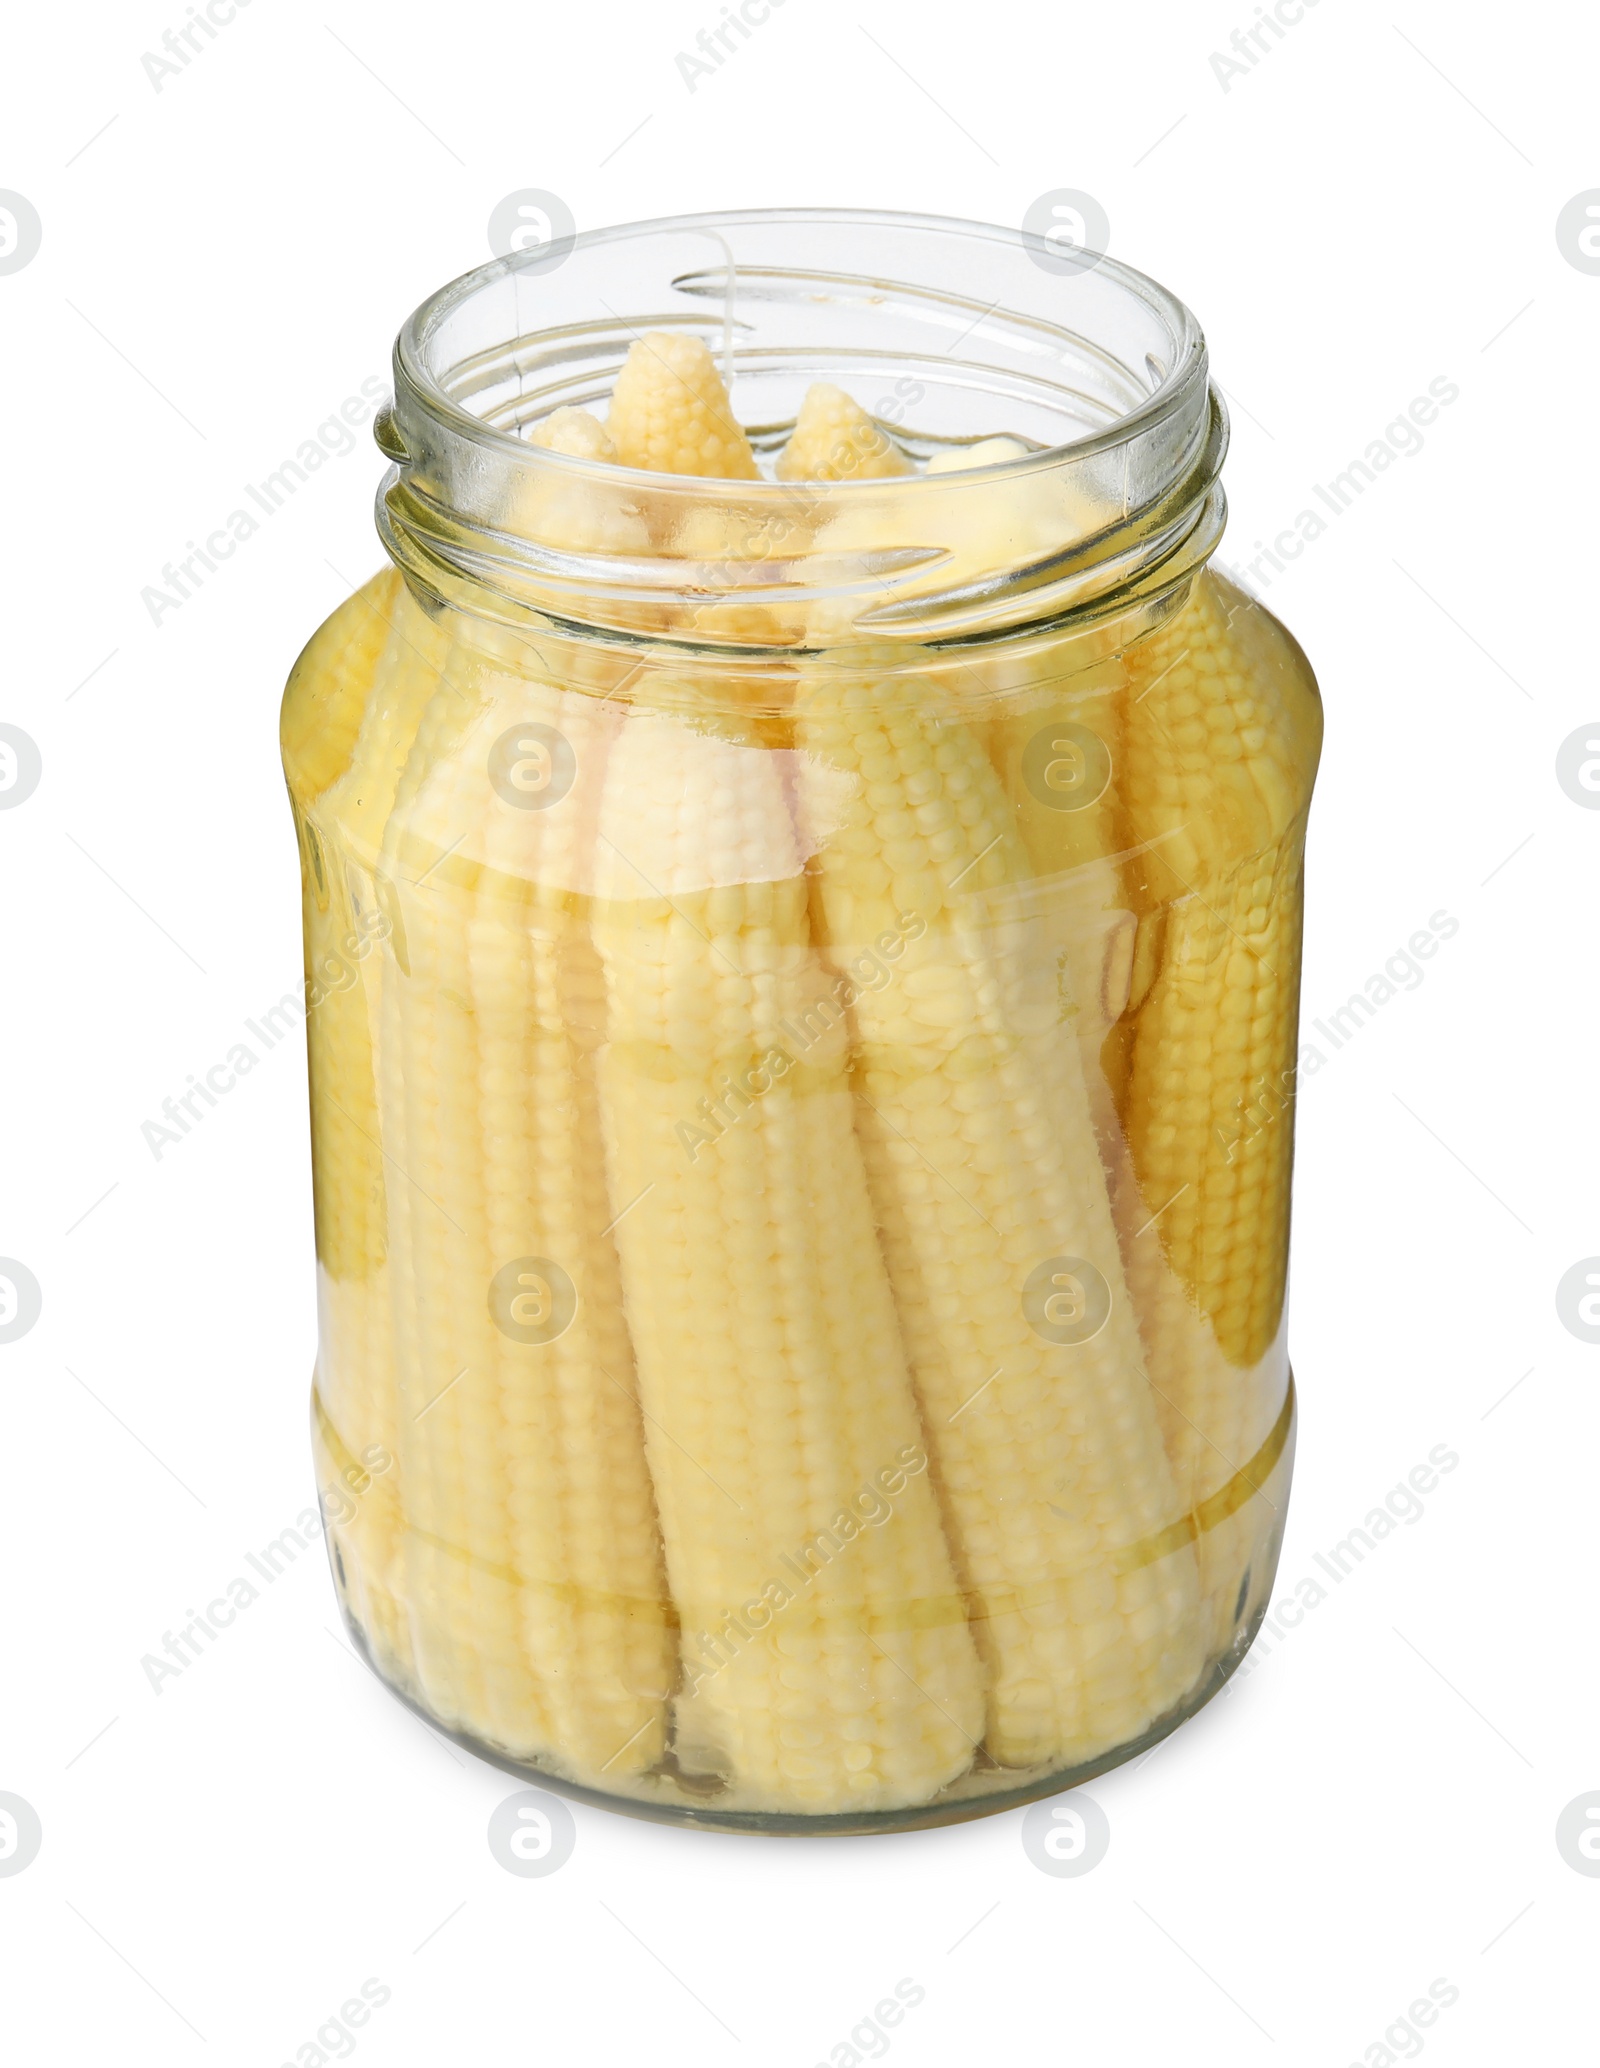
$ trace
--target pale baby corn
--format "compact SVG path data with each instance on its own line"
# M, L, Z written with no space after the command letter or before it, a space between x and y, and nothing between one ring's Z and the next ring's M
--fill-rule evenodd
M485 1380L475 1373L476 1396L464 1409L459 1394L462 1366L441 1367L452 1346L440 1341L457 1287L482 1274L482 1260L450 1199L440 1198L446 1127L441 1101L455 1103L475 1089L458 1053L441 1057L438 1050L471 1011L463 976L446 1002L439 994L437 896L421 911L400 887L424 868L407 853L410 818L421 808L442 751L465 727L457 681L466 661L454 649L432 682L384 827L382 865L392 926L390 966L382 990L379 1096L388 1185L399 1449L407 1519L406 1578L419 1695L440 1720L511 1750L522 1741L533 1700L522 1660L514 1582L506 1549L506 1488L492 1443L481 1484L468 1479L480 1460L470 1454L474 1421L481 1427ZM461 1238L461 1249L449 1247L452 1227ZM496 1684L515 1675L511 1694ZM447 1032L437 1025L448 1009Z
M600 1037L600 974L579 908L603 759L603 706L536 681L536 659L511 636L481 627L435 684L422 730L387 826L385 849L397 924L390 986L384 1124L395 1204L402 1446L411 1511L411 1604L426 1698L460 1728L574 1778L615 1786L659 1761L675 1657L604 1190L591 1054ZM606 522L564 482L534 515L566 545L605 545ZM540 1265L572 1286L576 1312L549 1341L518 1340L516 1318L551 1298ZM542 442L583 455L608 456L610 443L593 419L569 410ZM524 771L552 753L572 757L571 790L549 802L523 787Z
M759 470L746 435L735 418L716 363L704 341L689 334L657 331L636 338L619 373L605 428L620 463L651 471L734 479L759 479ZM766 522L754 513L718 502L687 511L670 542L671 551L697 568L685 577L691 585L714 584L717 594L706 604L675 602L659 607L640 628L691 637L706 616L714 617L720 639L754 644L782 644L797 634L771 608L758 603L735 611L721 592L762 579L769 554Z
M532 537L571 553L627 553L641 551L647 545L647 529L641 516L622 516L594 497L586 480L542 474L519 496L512 516ZM566 406L530 429L526 441L534 447L577 458L615 464L618 456L608 431L588 410Z
M1127 1124L1136 1170L1153 1212L1176 1200L1162 1220L1162 1245L1231 1364L1255 1364L1277 1333L1286 1258L1287 1211L1263 1219L1254 1203L1266 1191L1286 1209L1286 1187L1245 1151L1254 1140L1287 1171L1291 1131L1286 1125L1252 1133L1250 1115L1265 1095L1271 1110L1285 1110L1292 1092L1298 949L1283 916L1298 904L1298 852L1306 775L1296 775L1299 747L1290 730L1289 706L1258 657L1243 647L1262 615L1213 576L1205 576L1179 613L1128 652L1127 732L1119 789L1125 820L1131 889L1143 910L1167 905L1159 973L1139 1009L1132 1045ZM1218 1240L1232 1228L1225 1259Z
M669 1575L683 1628L684 1684L676 1712L676 1756L684 1771L725 1776L729 1805L821 1814L922 1802L970 1764L983 1729L981 1680L926 1471L926 1455L872 1221L840 1043L804 1038L831 986L809 944L806 881L789 819L779 755L729 726L696 732L679 719L634 713L611 751L601 832L606 864L595 916L611 1018L600 1078L612 1188Z
M1011 809L1033 879L1027 902L1054 977L1059 1020L1076 1037L1103 1163L1114 1172L1123 1154L1120 1121L1105 1070L1105 1039L1127 1004L1137 929L1124 892L1115 780L1122 756L1124 721L1121 671L1113 665L1088 663L1063 641L1046 641L1019 655L984 661L956 681L961 692L974 688L991 699L995 716L971 721L984 738Z
M887 1258L957 1564L991 1680L986 1748L1002 1764L1078 1763L1133 1737L1183 1698L1200 1673L1194 1558L1186 1546L1118 1574L1118 1555L1170 1524L1176 1505L1125 1286L1076 1043L1057 1029L1050 968L1015 892L1031 875L995 773L979 743L929 677L844 652L807 670L796 701L802 801L822 769L853 779L853 803L816 858L815 894L828 954L843 968L854 950L907 938L892 983L855 1000L858 1117ZM1087 1340L1060 1344L1046 1334L1097 1275L1110 1298L1104 1321Z
M419 1674L430 1706L459 1729L577 1780L615 1785L660 1759L673 1653L626 1336L619 1314L591 1079L598 981L574 905L599 779L601 707L529 683L530 662L506 669L481 634L440 678L384 837L400 922L387 1025L384 1126L404 1200L396 1214L401 1450L411 1525L412 1606ZM496 792L490 771L498 737L531 726L558 732L583 772L549 809L525 811ZM543 1337L537 1316L567 1323Z
M662 1567L605 1178L593 1057L605 1034L604 977L585 917L611 715L603 703L528 679L529 656L504 636L495 641L508 665L485 686L498 692L482 727L460 749L464 765L488 768L497 736L534 754L532 809L490 784L477 807L484 861L466 923L482 1127L481 1176L490 1260L498 1259L500 1313L550 1311L535 1337L565 1320L563 1275L576 1297L572 1319L546 1342L519 1342L499 1324L489 1343L505 1428L511 1555L523 1595L523 1639L545 1706L544 1737L559 1764L588 1778L619 1780L660 1760L676 1654ZM507 1275L512 1261L533 1256L554 1265L513 1274L530 1303L517 1310ZM558 788L571 755L572 789L547 808L537 798L541 778Z
M1304 806L1315 764L1317 713L1285 634L1218 576L1199 577L1182 608L1128 652L1127 729L1121 782L1132 893L1161 944L1148 992L1138 1004L1128 1047L1125 1123L1134 1180L1121 1212L1129 1263L1175 1470L1188 1503L1195 1508L1245 1469L1274 1431L1284 1404L1280 1380L1261 1365L1280 1328L1287 1261ZM1233 1612L1231 1573L1242 1579L1260 1516L1245 1517L1203 1546L1219 1611Z
M779 480L832 482L900 476L914 472L912 462L884 434L852 397L832 383L816 382L809 386L793 431L774 469Z
M756 479L759 472L746 435L734 416L712 354L703 340L687 332L647 331L630 349L616 381L605 428L622 465L682 475Z
M563 406L532 427L527 434L527 442L535 447L560 452L571 456L616 463L618 458L616 447L606 427L588 411L578 407Z
M285 702L286 762L306 853L307 1031L319 1276L319 1348L314 1416L320 1470L330 1534L355 1614L380 1665L403 1683L410 1676L411 1646L403 1583L404 1519L397 1448L387 1214L373 1050L383 926L371 869L389 790L444 648L444 639L393 575L371 582L338 611L298 667ZM349 634L341 645L329 636L337 627Z
M840 1055L791 1064L778 1021L814 1010L822 973L809 949L805 891L779 771L764 740L687 732L679 721L632 719L610 778L612 896L598 907L614 1026L605 1066L612 1171L650 1419L649 1444L686 1651L675 1748L682 1769L725 1776L733 1801L818 1814L920 1801L969 1764L982 1725L975 1659L925 1478L904 1472L907 1458L924 1459L871 1220ZM633 346L610 411L622 458L647 466L693 451L697 471L741 477L756 473L706 348L657 336ZM722 560L735 582L754 527L738 510L706 506L676 541L681 554ZM711 1144L701 1119L732 1111L763 1056L787 1081L767 1085L744 1125ZM785 635L773 611L716 605L722 636L772 642ZM681 1416L721 1462L710 1476L671 1429ZM649 398L651 438L629 431L641 394ZM668 612L668 629L693 630L698 610ZM882 1476L902 1490L884 1528ZM724 1252L729 1244L748 1275L740 1324L741 1287ZM741 1530L733 1483L761 1523ZM714 1355L687 1386L708 1339Z

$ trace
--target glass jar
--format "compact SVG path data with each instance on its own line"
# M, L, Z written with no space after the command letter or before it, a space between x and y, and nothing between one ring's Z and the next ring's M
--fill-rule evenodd
M1305 816L1321 737L1317 689L1299 647L1259 603L1207 566L1222 529L1225 419L1190 312L1130 268L986 225L832 210L706 216L606 230L481 268L426 302L399 337L377 521L391 563L319 629L289 679L282 743L303 861L320 1327L313 1426L334 1574L351 1632L380 1675L436 1724L503 1765L612 1808L725 1830L873 1831L949 1821L1050 1794L1149 1747L1208 1699L1242 1656L1266 1606L1283 1526L1295 1422L1284 1326Z

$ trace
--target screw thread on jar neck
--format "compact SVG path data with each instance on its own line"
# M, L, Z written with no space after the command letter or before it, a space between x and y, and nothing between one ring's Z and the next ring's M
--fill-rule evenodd
M553 269L501 259L445 287L411 317L395 347L395 402L380 418L379 443L394 463L379 495L378 524L388 550L416 586L482 617L709 651L804 647L824 624L828 645L864 639L944 646L1095 618L1171 591L1213 550L1225 518L1219 478L1227 427L1197 322L1181 302L1144 276L1104 256L1065 276L1036 265L1026 233L943 219L840 211L764 211L655 221L584 233ZM629 345L642 330L687 330L730 364L734 405L767 475L812 379L852 392L878 430L918 463L1001 435L1016 441L1020 456L977 467L868 480L733 481L648 473L532 446L526 433L559 406L603 409Z

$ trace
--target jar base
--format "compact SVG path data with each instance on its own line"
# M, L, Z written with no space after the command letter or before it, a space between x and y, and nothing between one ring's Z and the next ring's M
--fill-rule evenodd
M1236 1672L1257 1637L1268 1607L1280 1549L1289 1460L1285 1456L1279 1473L1278 1512L1240 1589L1242 1618L1227 1649L1214 1659L1185 1697L1133 1738L1078 1765L1018 1773L1014 1786L995 1785L1004 1768L982 1761L928 1802L898 1809L811 1815L735 1810L660 1797L632 1796L598 1790L503 1752L466 1731L444 1723L380 1663L335 1574L342 1617L354 1648L384 1686L434 1731L486 1763L527 1782L594 1807L648 1821L713 1832L781 1836L850 1836L933 1829L1011 1810L1081 1785L1150 1751L1206 1706ZM681 1791L695 1785L689 1776L662 1774L662 1785Z

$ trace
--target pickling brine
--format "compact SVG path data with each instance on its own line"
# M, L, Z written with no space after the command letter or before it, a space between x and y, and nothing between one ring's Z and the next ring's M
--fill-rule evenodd
M302 854L308 977L337 959L308 1016L320 1322L313 1423L336 1581L352 1633L397 1692L486 1756L613 1807L726 1829L876 1830L964 1817L1064 1788L1152 1743L1207 1699L1241 1657L1265 1607L1281 1534L1294 1435L1285 1314L1305 821L1321 730L1312 674L1284 628L1207 564L1221 530L1224 423L1193 317L1153 283L1106 259L1064 275L1017 234L958 223L820 212L714 217L589 233L556 265L500 261L441 292L401 334L378 520L390 562L312 638L285 693L282 743Z

